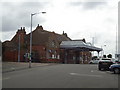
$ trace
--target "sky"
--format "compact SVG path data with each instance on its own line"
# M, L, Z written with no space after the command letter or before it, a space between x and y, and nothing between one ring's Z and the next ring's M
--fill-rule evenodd
M85 38L86 42L90 42L95 45L94 46L98 47L103 48L104 52L104 54L113 54L113 57L116 52L116 35L118 24L118 1L120 0L33 0L1 0L0 7L0 12L1 10L2 14L0 17L2 19L0 23L0 29L1 27L0 35L1 41L11 40L16 33L19 28L24 27L26 28L26 32L29 33L30 31L30 17L31 13L46 12L46 14L41 13L33 16L33 30L35 29L38 24L43 26L44 29L49 31L53 31L59 34L63 34L63 30L72 40L78 39L82 39Z

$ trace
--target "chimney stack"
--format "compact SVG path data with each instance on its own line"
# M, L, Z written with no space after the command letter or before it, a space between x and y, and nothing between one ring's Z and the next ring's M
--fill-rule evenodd
M67 38L68 37L66 32L65 34L63 30L63 36L64 34Z
M38 26L35 28L38 29L43 30L43 27L41 25L40 27L38 23Z

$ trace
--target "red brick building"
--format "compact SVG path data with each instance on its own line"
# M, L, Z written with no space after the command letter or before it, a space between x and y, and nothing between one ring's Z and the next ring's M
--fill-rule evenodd
M56 34L58 33L48 31L43 29L43 27L38 25L34 31L32 33L32 61L35 62L52 62L65 63L66 58L65 55L65 48L61 48L61 46L60 46L62 41L72 41L67 35L67 34L63 32L63 34ZM21 63L22 61L26 62L30 60L28 58L27 56L29 52L30 40L30 33L28 34L26 34L25 27L21 28L22 29L18 29L15 36L11 39L13 40L3 42L2 45L2 51L3 61L13 61L17 62L18 61L18 57L20 54L20 59ZM69 52L67 58L67 63L78 63L76 57L81 55L82 53L85 62L86 59L87 61L88 62L91 58L91 53L88 49L88 51L81 52L77 52L73 49L69 49ZM82 41L85 43L86 43L84 38Z
M61 62L60 55L60 44L62 41L71 40L67 35L68 34L64 33L60 35L61 34L57 34L54 32L50 32L43 29L43 27L38 25L34 31L32 33L32 61L41 62ZM3 61L18 61L18 57L19 45L20 43L20 61L28 61L28 58L25 58L26 53L29 53L30 39L30 33L28 34L26 34L25 29L25 27L22 28L17 30L19 31L17 31L15 36L13 37L11 41L6 41L2 43L3 53Z

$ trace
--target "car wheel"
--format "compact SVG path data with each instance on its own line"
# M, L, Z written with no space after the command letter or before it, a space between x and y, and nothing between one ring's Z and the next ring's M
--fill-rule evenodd
M101 70L101 68L98 69Z
M116 74L120 73L120 71L117 67L116 69L115 67L114 72Z

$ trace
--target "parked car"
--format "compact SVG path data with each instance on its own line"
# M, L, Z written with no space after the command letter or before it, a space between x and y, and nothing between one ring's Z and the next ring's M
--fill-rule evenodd
M98 64L99 60L92 60L88 63L91 64Z
M110 71L115 73L116 74L120 74L120 64L114 64L109 67Z
M110 65L114 64L112 63L114 62L110 59L112 58L103 58L99 60L98 67L99 70L109 70Z
M119 60L114 58L111 58L111 60L115 65L115 63L119 63Z

